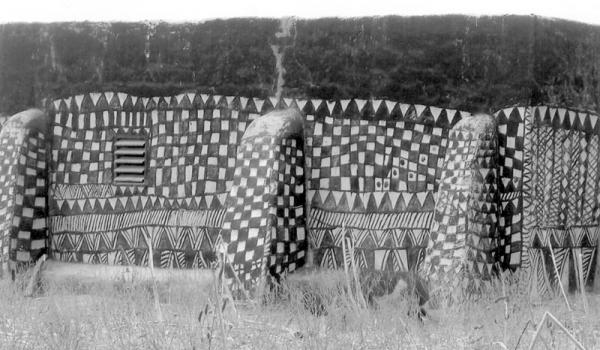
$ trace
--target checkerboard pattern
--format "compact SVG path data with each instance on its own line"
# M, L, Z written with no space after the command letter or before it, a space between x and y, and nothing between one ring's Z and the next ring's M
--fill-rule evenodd
M241 281L245 283L258 279L264 271L265 262L264 262L270 249L268 245L274 237L274 230L276 230L276 218L273 212L275 208L270 190L270 181L273 176L273 168L269 166L274 156L274 139L270 136L266 136L261 139L242 144L238 153L234 184L227 200L227 210L224 221L222 234L224 242L228 244L228 257Z
M214 245L219 233L225 211L225 200L233 181L237 147L248 124L262 114L274 108L272 101L223 96L196 94L184 94L171 97L143 98L121 93L106 92L75 96L50 102L47 108L52 117L53 145L52 144L50 218L54 238L51 250L58 259L69 261L89 261L97 263L148 263L145 237L149 237L155 246L155 265L166 267L182 267L205 266L214 255ZM133 135L146 139L146 182L145 186L113 184L114 144L116 137ZM121 238L108 240L109 244L82 244L86 231ZM185 224L180 221L192 212L201 218ZM141 235L142 239L127 239L127 237ZM149 230L139 230L148 226Z
M224 242L228 244L228 258L232 263L235 272L247 289L269 270L272 275L279 275L293 270L303 264L306 245L304 202L304 165L301 138L289 138L279 139L278 135L267 135L245 140L240 146L235 174L235 180L227 201L228 209L224 219L222 235Z
M201 110L194 113L183 113L179 110L171 111L158 111L157 122L153 123L152 130L150 170L150 178L154 180L156 192L166 197L175 197L182 198L193 196L226 193L231 186L235 164L237 146L240 142L246 127L246 121L238 119L239 114L227 109L216 109L212 110Z
M19 265L32 262L47 250L46 203L46 136L41 132L25 127L18 121L8 121L4 126L0 138L0 276ZM17 265L9 266L9 262Z
M271 275L279 275L290 272L303 265L307 246L305 210L305 184L303 143L301 138L283 138L273 154L278 155L273 168L273 176L277 175L276 212L277 223L276 228L276 234L270 246L269 267Z
M496 113L497 140L482 134L469 134L460 129L453 130L469 113L419 105L408 105L386 100L340 100L262 99L188 93L170 97L143 98L121 93L104 92L74 96L49 102L46 109L52 117L48 208L33 210L48 210L52 236L51 251L62 260L104 263L146 263L152 257L158 266L185 267L206 265L228 214L226 200L236 187L252 192L264 185L254 184L252 175L242 182L237 173L242 136L252 121L274 109L297 108L306 118L304 145L301 138L270 140L268 180L273 184L263 195L268 196L269 232L259 222L260 234L271 239L242 251L257 257L242 261L239 238L234 256L241 271L263 271L279 274L294 269L301 261L306 239L303 224L310 227L308 240L318 248L317 258L323 266L340 266L342 237L352 235L361 266L400 270L418 267L423 260L430 233L445 244L431 251L444 252L428 260L441 262L446 255L461 254L457 247L464 245L470 270L487 277L492 256L507 268L528 267L530 256L539 263L549 236L556 240L556 249L571 249L564 254L566 261L574 260L573 249L581 249L585 262L595 257L594 236L598 225L600 128L597 114L541 106L509 108ZM119 135L139 135L147 140L147 184L143 186L113 184L113 140ZM32 140L5 147L5 163L21 164L23 157L7 155L35 147ZM23 219L31 213L28 207L14 204L21 199L9 185L2 194ZM17 231L15 241L4 235L2 249L8 251L12 245L26 247L28 236ZM469 175L477 195L462 189L459 173ZM157 253L148 257L144 237L150 237ZM311 209L310 221L305 223L304 203L304 195ZM4 179L26 186L32 179L8 178ZM256 198L239 208L252 212ZM577 240L578 228L587 233ZM291 183L306 182L306 189ZM256 149L243 160L253 159ZM290 164L305 162L301 169ZM492 155L497 141L498 157ZM5 174L15 174L14 165ZM469 212L468 220L459 216Z
M305 109L307 121L306 131L308 182L308 199L311 210L309 225L310 229L310 240L317 249L316 260L323 267L339 267L342 262L341 238L348 234L354 239L358 263L365 268L386 269L401 271L417 268L423 261L435 203L435 199L447 146L449 129L467 113L426 107L369 101L364 104L356 100L345 105L334 103L327 108Z
M522 262L523 238L523 194L525 126L524 121L525 108L509 108L496 113L495 117L497 121L499 164L499 190L500 196L499 237L498 258L501 265L505 268L513 268L520 267Z
M437 126L406 121L375 121L343 119L327 117L322 120L315 120L307 134L307 143L309 154L308 166L311 170L310 188L314 189L361 192L392 191L413 193L436 190L436 180L442 174L439 170L445 152L448 130ZM311 121L313 115L306 118Z
M497 210L496 165L497 159L496 148L495 123L490 117L476 116L458 123L450 133L447 153L435 211L424 269L433 279L445 283L447 278L463 272L469 272L466 276L476 282L480 280L490 280L491 270L496 258L495 253L497 249Z

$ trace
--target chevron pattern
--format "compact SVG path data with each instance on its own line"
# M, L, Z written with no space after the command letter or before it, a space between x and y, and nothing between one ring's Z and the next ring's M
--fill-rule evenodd
M511 264L517 265L519 264L526 269L529 265L529 258L527 254L523 254L523 250L526 246L531 229L536 225L536 213L532 211L536 207L533 200L537 186L539 174L535 172L536 168L536 159L540 154L541 148L539 144L532 138L539 133L534 128L533 120L530 109L526 109L522 125L524 130L523 147L524 151L523 158L522 199L522 214L521 241L512 238L519 238L513 235L510 240L510 249L511 253L510 260ZM505 246L505 251L508 251L509 246ZM517 259L514 258L517 254Z
M599 152L598 139L600 132L597 115L558 108L539 106L535 107L509 109L497 114L499 125L506 120L506 115L513 116L513 123L522 125L525 131L523 150L524 156L522 196L523 200L523 217L522 234L524 246L522 267L529 267L537 284L536 289L543 295L555 290L559 278L566 285L575 280L575 251L581 252L584 271L584 277L588 279L592 261L596 253L598 225L598 156ZM548 267L550 244L553 248L559 271L558 276L552 267ZM499 126L499 138L509 138L509 128ZM505 153L501 150L501 163L512 163ZM506 238L506 232L501 232L501 237Z
M80 95L48 102L46 108L52 119L52 143L49 157L50 181L48 205L38 210L50 212L48 221L53 233L51 251L62 260L102 263L145 263L152 257L158 266L190 267L205 266L223 225L239 219L227 217L227 201L235 187L249 189L235 174L243 134L250 123L271 110L293 107L301 111L306 121L305 139L272 144L273 167L269 176L277 176L277 188L267 189L269 200L284 201L269 213L275 229L263 234L270 239L255 247L256 256L268 260L234 258L238 271L263 271L268 267L273 274L286 273L301 264L306 238L316 245L318 262L325 266L340 266L342 229L354 238L358 266L397 270L417 267L424 261L427 244L435 246L433 259L442 265L463 251L469 272L486 277L496 259L505 267L535 267L547 258L547 242L551 241L568 270L572 249L581 249L584 262L594 260L600 202L599 117L592 113L543 106L508 108L496 113L497 138L481 138L452 128L470 115L460 111L380 100L263 99L190 93L169 97L139 97L122 93L105 92ZM135 135L146 140L148 183L144 186L114 184L114 139L123 135ZM145 226L156 242L156 256L148 257L144 243L135 238ZM460 183L471 164L470 180L481 185L476 196ZM119 236L118 244L83 237L88 233ZM290 162L301 160L308 174L294 172ZM9 187L2 194L10 205L18 199ZM306 181L306 191L298 198L294 193L301 188L293 181ZM201 236L203 250L185 242ZM32 134L27 146L33 149L42 136ZM308 238L294 230L305 225L311 228ZM304 194L311 209L310 216L303 212ZM5 181L24 183L32 180L4 177ZM4 235L1 250L13 244ZM444 247L428 241L430 232ZM554 276L548 275L548 288L552 288ZM13 163L17 160L7 155L3 159ZM7 174L13 174L14 168L6 167ZM497 142L498 156L492 154ZM23 237L22 247L30 243ZM469 212L468 220L459 217Z
M54 247L61 247L60 251L55 251L54 255L60 260L68 262L101 263L108 264L148 266L148 255L147 244L144 236L150 237L155 254L153 258L155 266L166 268L208 268L210 261L214 260L214 244L213 238L219 233L205 227L175 227L163 225L134 226L126 229L117 229L109 231L80 233L72 231L53 233L51 244Z
M154 262L156 266L176 266L180 267L205 266L214 257L213 244L218 237L225 213L225 202L232 183L237 147L248 123L260 115L260 111L274 108L267 102L250 99L194 94L184 94L168 98L139 98L128 94L107 92L81 95L49 102L47 108L53 122L52 127L53 136L49 209L51 214L50 223L57 236L87 232L102 234L152 225L168 229L174 236L158 232L159 237L168 237L168 242L155 249ZM114 139L119 135L137 135L147 140L148 166L148 184L144 186L126 186L113 184ZM134 262L145 264L148 260L145 243L138 240L122 240L118 249L101 246L99 251L80 250L80 246L67 244L65 240L53 241L52 252L61 259L67 260L120 263ZM189 229L202 231L203 240L202 251L196 251L189 245L183 245L191 251L185 251L176 243ZM120 259L121 251L128 251L135 250L135 259Z
M496 260L495 253L498 245L497 228L498 219L497 196L497 141L492 120L482 121L482 125L474 129L469 122L457 124L450 132L448 146L431 231L431 238L428 244L424 270L431 276L432 280L442 283L451 282L446 280L465 271L471 280L490 280L492 271L492 267Z
M442 174L441 170L447 146L449 129L469 113L430 107L397 104L389 101L369 101L354 100L333 102L314 109L303 109L307 122L306 140L308 177L308 200L311 210L309 221L311 235L309 239L317 249L316 260L322 266L337 268L342 262L341 236L342 226L355 237L357 264L367 268L401 270L416 269L424 259L427 240L435 206L435 195ZM394 240L383 228L398 230L389 232L419 232L418 238L408 233L405 240Z
M404 213L411 212L420 213L431 211L435 205L434 193L429 191L413 193L407 192L384 191L366 192L334 191L326 190L309 191L308 198L312 207L330 211L342 212L365 213L375 212L380 213Z
M119 92L98 92L49 101L46 105L46 110L55 116L55 124L75 129L91 129L109 127L135 127L151 126L151 114L160 115L158 111L179 110L193 114L193 110L231 110L232 114L243 120L252 120L275 109L297 108L304 114L319 117L329 116L338 117L352 117L367 120L403 120L431 124L441 127L447 128L455 124L468 113L466 112L429 106L405 104L387 100L369 100L355 99L331 101L319 99L272 98L262 99L237 96L226 96L195 93L185 93L169 97L139 97Z
M376 230L350 229L343 230L338 226L327 228L312 228L309 235L309 239L315 246L320 247L316 257L322 267L331 268L336 268L343 265L342 241L345 235L350 235L356 245L355 257L357 261L357 265L363 268L384 270L401 271L415 270L423 261L428 240L429 230L409 229L380 229Z
M52 212L70 213L76 215L90 213L111 213L117 211L132 211L153 210L162 208L169 209L204 210L208 209L219 210L224 207L226 197L226 193L215 195L211 195L183 198L166 198L161 196L139 195L124 195L105 198L59 199L50 200L50 207Z
M498 230L499 237L498 258L501 265L506 268L515 268L521 266L521 250L523 218L523 206L524 150L525 128L524 122L525 108L517 107L502 110L494 114L497 124L499 176L500 212Z
M367 228L391 224L409 228L428 228L434 206L434 193L441 173L438 169L445 151L447 130L468 113L419 105L408 105L386 100L346 100L336 101L289 99L262 99L190 93L169 97L144 98L122 93L103 92L80 95L48 102L47 109L53 120L52 170L49 206L51 227L67 227L103 232L116 229L111 223L139 225L149 222L158 225L174 225L171 213L184 213L196 211L211 219L190 222L190 227L201 227L209 231L222 225L226 198L233 185L237 149L247 125L261 115L275 109L297 107L312 121L307 144L308 152L336 153L332 158L307 157L308 178L312 178L317 160L322 163L322 179L308 195L315 208L322 208L323 215L318 219L329 223L362 210L366 217L352 217L355 224ZM139 135L147 140L149 157L148 186L122 186L113 183L113 140L117 135ZM325 163L346 162L342 171L356 174L355 169L348 169L347 157L336 150L325 148L331 140L314 131L324 126L327 132L347 132L357 136L355 143L365 151L351 155L353 162L372 157L381 165L377 171L386 173L375 179L367 175L370 169L363 168L363 181L369 189L369 196L357 195L347 189L348 177L337 181L334 175L337 169ZM80 258L72 248L54 245L53 252L72 258ZM384 155L389 147L393 148L394 157ZM373 125L378 129L376 138L371 139ZM327 170L331 181L329 186L324 181ZM349 116L354 118L351 127L345 123ZM343 126L344 130L328 127L334 124ZM139 248L123 245L124 250ZM373 143L377 144L377 152L371 149ZM153 217L139 213L153 213ZM342 211L350 214L338 216Z
M585 224L589 224L594 222L594 218L600 218L600 213L599 209L600 203L600 158L596 155L600 154L600 136L596 135L591 135L588 143L587 172L587 176L585 184L584 197L584 201L582 211L582 218Z

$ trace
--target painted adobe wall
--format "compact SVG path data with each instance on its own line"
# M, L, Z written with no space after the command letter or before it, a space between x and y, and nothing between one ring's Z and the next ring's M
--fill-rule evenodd
M598 240L600 233L600 170L599 166L600 146L599 141L600 129L599 116L593 113L544 106L510 108L498 112L500 147L500 177L501 219L499 226L506 243L510 242L512 250L506 252L511 254L510 266L514 265L512 256L520 259L523 267L531 267L536 286L542 294L556 287L559 278L563 280L563 285L575 288L576 262L581 261L584 279L591 281L596 265ZM554 274L550 252L552 247L560 277Z
M119 264L146 264L148 258L144 234L154 237L155 265L165 267L205 267L214 256L213 249L226 213L225 197L232 190L238 145L249 121L275 108L296 107L306 116L306 136L307 198L311 211L308 218L309 242L318 249L317 262L324 266L336 266L340 261L340 244L342 221L356 238L361 264L373 268L407 269L416 267L423 259L435 203L435 194L446 149L448 130L467 113L417 105L400 104L392 101L345 100L337 101L283 99L279 101L187 94L167 99L160 98L148 99L122 94L106 93L80 96L52 102L48 108L53 118L53 129L50 193L50 224L53 256L59 260ZM113 141L117 134L143 134L147 139L148 165L147 186L126 186L113 184Z
M356 248L355 253L360 267L390 270L404 270L415 269L424 259L434 212L436 195L442 172L444 157L447 151L449 129L468 113L454 110L377 100L332 101L327 108L317 108L307 113L306 132L308 181L308 200L310 205L309 234L311 244L317 249L316 263L326 267L343 267L342 242L345 235L353 235Z
M484 121L463 112L382 100L338 100L254 99L214 96L191 93L168 98L139 98L125 94L102 93L57 100L48 105L52 130L49 194L50 250L54 258L66 261L117 264L148 264L146 235L152 239L157 267L206 267L214 257L214 249L224 223L241 224L228 207L247 206L242 174L234 173L252 168L272 171L262 177L274 179L277 169L277 188L261 188L271 204L269 218L277 244L254 249L276 249L269 253L274 274L300 267L305 243L317 248L317 264L333 268L341 264L341 239L349 234L355 239L358 263L365 268L405 270L421 267L429 244L429 255L465 257L472 272L486 279L495 261L509 268L532 267L542 293L556 283L547 263L550 244L554 249L562 279L572 279L576 259L582 259L584 276L592 275L599 231L598 115L546 107L511 108L500 111L494 117L498 127L472 128ZM113 183L113 141L118 134L140 134L145 136L148 167L145 186L119 185ZM249 123L271 110L297 107L306 122L303 137L249 143L241 139ZM43 133L30 137L27 146L12 147L23 132L8 123L4 130L8 166L18 152L43 143ZM238 250L245 237L227 235L233 261L254 280L257 255L243 261L239 258L252 248ZM291 218L285 208L299 209L303 192L306 196L307 242L300 232L280 231ZM256 162L255 152L264 146L273 167ZM305 183L302 193L284 190L292 180ZM27 248L25 242L20 252L31 251L26 260L34 258L45 246ZM288 172L288 165L305 162L306 172ZM3 250L16 231L8 228L4 236ZM43 173L19 168L22 174L45 178ZM7 183L14 183L16 174L9 165ZM464 222L450 223L454 216L457 207ZM45 206L35 209L35 218L45 217ZM467 175L472 177L468 190L460 182ZM46 236L38 220L39 231L34 241ZM294 241L298 241L291 258L285 259ZM301 214L296 226L302 228L304 218ZM27 157L43 151L33 150ZM434 262L438 267L451 265Z
M304 265L307 247L305 203L304 144L304 119L296 108L282 111L274 111L254 121L247 129L238 150L234 183L227 200L227 211L223 224L222 237L227 246L228 259L232 264L233 271L248 290L268 273L277 278Z
M59 260L95 263L146 265L149 258L145 236L152 237L155 267L206 267L214 257L214 244L221 228L226 209L225 201L233 182L237 149L244 131L251 120L259 116L256 104L264 105L251 99L233 98L195 94L183 95L169 99L158 98L144 99L124 94L106 93L76 96L65 100L58 100L49 105L49 112L52 117L52 149L50 187L50 210L51 250L54 257ZM113 181L113 145L116 135L142 135L146 141L147 169L146 186L116 185Z
M30 263L47 251L47 187L46 183L47 173L47 119L43 112L36 110L28 110L11 117L3 126L0 137L0 277L24 264Z
M440 184L437 192L435 209L425 262L422 269L432 282L445 289L462 290L467 287L477 289L481 281L489 280L497 269L495 265L503 251L503 237L499 236L498 223L498 150L496 121L493 117L486 115L475 115L464 118L453 127L448 137L448 146L443 164ZM462 284L466 280L468 284Z

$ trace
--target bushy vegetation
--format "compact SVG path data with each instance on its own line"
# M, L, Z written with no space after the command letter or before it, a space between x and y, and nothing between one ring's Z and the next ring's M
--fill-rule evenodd
M283 96L325 98L381 98L474 111L495 111L508 105L549 103L575 108L600 110L600 27L580 23L529 16L503 16L489 17L443 16L405 17L390 16L373 18L298 20L293 24L290 38L275 38L280 26L277 19L242 19L216 20L199 23L90 23L0 24L0 112L11 114L40 103L42 99L106 90L121 91L143 96L170 95L197 89L205 93L234 94L263 98L275 95L277 73L271 44L280 44L283 54L284 79Z

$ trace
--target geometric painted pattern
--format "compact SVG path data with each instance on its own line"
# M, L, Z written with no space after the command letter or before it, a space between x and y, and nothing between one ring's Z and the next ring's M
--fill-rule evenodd
M46 139L44 133L36 128L24 125L18 115L3 125L0 137L0 277L10 270L17 268L19 264L33 262L46 251L47 228L46 221L47 216L46 197ZM43 118L42 115L35 118Z
M285 130L278 130L277 134L271 133L245 137L239 148L234 183L227 200L227 210L223 224L222 239L227 245L228 260L232 263L233 271L242 282L245 288L249 288L268 273L277 278L303 265L307 246L305 223L304 154L301 133L285 137ZM296 123L301 125L301 120L296 112L290 124ZM284 119L288 116L276 116ZM263 118L273 118L268 115Z
M110 264L137 265L148 266L148 253L146 237L151 238L154 254L153 261L156 267L206 268L214 258L213 248L215 238L219 232L218 226L222 221L224 210L214 211L199 211L158 209L135 212L124 212L120 214L86 214L52 218L50 229L53 233L51 237L51 245L54 257L60 261Z
M413 251L407 252L413 266L423 257L426 237L434 205L434 195L440 173L438 169L443 157L448 129L466 114L462 112L418 105L408 105L385 100L343 100L337 101L290 99L259 99L190 93L169 97L144 98L122 93L105 92L80 95L48 102L47 109L52 119L51 195L49 199L51 234L82 234L86 231L73 230L84 220L100 226L99 216L111 221L125 220L141 227L144 223L136 218L143 212L164 212L198 211L218 219L205 221L190 222L187 228L198 229L209 235L208 242L215 242L223 222L226 198L233 186L236 157L246 127L258 117L274 109L297 108L313 122L307 132L307 179L315 179L312 161L320 163L321 179L329 173L332 180L328 186L320 180L316 189L307 194L316 204L321 196L324 205L315 209L315 217L330 222L343 218L327 210L334 201L337 207L350 213L363 210L365 217L353 221L359 228L380 230L380 223L393 222L390 228L407 229L417 232ZM130 135L146 139L148 170L146 186L125 186L113 182L113 154L115 138ZM347 160L381 162L389 147L394 154L375 169L360 166L361 183L367 186L364 192L345 191L348 181L360 181ZM53 244L52 251L58 258L82 261L84 252L66 245ZM103 247L97 254L113 254L131 249L136 251L136 261L143 261L144 245L131 246L124 240L116 250ZM349 132L353 143L346 157L327 144L347 141L340 135ZM154 249L156 262L163 250L182 253L170 243ZM175 227L175 239L184 227L167 221L155 223L156 227ZM113 232L98 226L91 226L90 230L96 232ZM345 163L339 168L327 166L326 161ZM186 259L188 267L195 258L192 251ZM336 138L320 137L326 133L338 133ZM334 176L338 170L349 175L344 178ZM369 175L371 170L384 174L376 178ZM212 253L212 247L200 256ZM314 152L322 152L322 157L316 157ZM58 225L67 229L57 232ZM354 147L361 147L361 151L355 152ZM378 131L371 135L373 126ZM107 260L93 258L94 262ZM161 230L157 235L166 236ZM336 123L328 123L332 117Z
M105 92L81 95L49 102L47 108L52 118L51 195L49 199L52 244L51 251L57 259L68 261L120 264L148 264L146 237L150 237L154 248L154 265L162 267L205 267L215 258L214 244L219 235L225 212L225 201L232 182L236 150L248 122L261 115L256 105L273 108L270 104L258 100L196 94L184 94L168 98L141 98L126 94ZM116 138L132 136L145 140L148 167L144 186L122 185L114 182L114 154ZM74 244L69 239L81 242L88 232L104 235L119 237L110 244Z
M344 236L352 236L357 264L363 268L402 271L415 270L424 259L435 205L435 195L440 180L449 129L468 113L416 105L399 104L389 101L352 101L328 102L328 108L305 109L307 123L306 132L308 181L309 225L309 242L316 251L316 262L324 267L341 267L343 262L342 243Z
M241 210L264 203L234 191L258 191L268 203L270 229L262 243L243 247L238 235L233 260L241 271L287 273L302 264L306 243L317 249L317 264L336 268L342 263L341 243L345 236L352 236L358 265L367 268L400 270L419 269L430 246L428 261L444 267L457 253L471 272L487 278L495 261L505 268L531 267L537 281L548 281L538 288L551 290L557 278L572 278L573 262L581 257L587 277L596 258L600 209L600 118L592 113L543 106L507 108L495 114L496 132L476 134L460 128L459 123L470 115L460 111L381 100L262 99L190 93L169 97L144 98L121 93L104 92L80 95L48 102L45 109L51 118L50 135L22 132L16 127L2 137L0 183L8 184L2 188L0 254L5 269L8 261L33 261L50 240L50 254L64 261L121 264L146 264L151 257L157 266L172 267L208 266L225 222L240 224L227 200L245 198ZM269 149L243 149L243 136L251 123L266 113L287 108L297 109L305 120L303 137L276 137L263 142ZM144 140L144 185L115 183L116 139L131 137ZM270 171L260 176L273 180L268 189L253 183L243 183L236 171L247 171L246 160L256 172L243 178L254 182L259 171ZM549 242L556 251L561 277L553 276L547 265ZM145 237L150 237L156 255L148 258ZM459 186L465 175L477 188L464 189ZM239 258L244 253L263 259ZM17 223L32 230L15 230Z
M497 161L497 144L494 119L483 115L478 115L468 119L464 119L455 126L450 133L448 149L446 153L445 164L438 194L424 269L429 276L438 281L445 281L447 276L452 277L459 273L466 273L469 279L477 280L490 280L496 256L498 242L497 231L498 218Z
M235 273L247 287L264 275L270 250L270 244L276 234L276 227L274 221L276 208L272 202L270 183L273 177L273 169L269 164L274 157L275 142L272 136L263 136L241 145L239 150L234 183L227 202L227 210L223 224L222 236L224 241L228 246L228 259L232 263Z
M508 109L498 114L499 122L507 115L511 115L513 129L523 130L523 142L516 142L516 152L522 151L523 157L522 168L523 172L521 189L522 207L517 207L521 222L519 236L523 241L518 244L507 239L513 252L521 251L523 258L522 267L529 267L539 292L546 293L556 289L558 280L562 279L566 286L574 287L576 269L574 265L580 255L583 266L584 277L590 278L591 262L595 261L597 252L599 219L600 170L598 161L600 128L599 117L591 113L544 106ZM549 247L553 248L558 270L558 277L552 264ZM508 132L506 128L499 128L499 139ZM512 159L502 158L501 152L501 164L513 163Z
M273 170L277 175L277 192L275 196L276 200L276 232L270 245L269 259L268 264L271 275L280 275L288 272L292 272L304 264L307 246L305 204L305 187L303 142L301 138L284 138L275 149L275 155L280 155L273 165Z
M523 262L522 252L523 242L523 206L524 149L525 127L523 120L525 108L511 108L497 112L495 116L497 124L498 154L499 162L498 166L499 176L498 186L500 199L499 204L499 223L498 227L499 233L498 261L503 268L513 268L520 267Z

